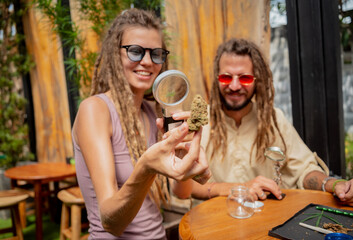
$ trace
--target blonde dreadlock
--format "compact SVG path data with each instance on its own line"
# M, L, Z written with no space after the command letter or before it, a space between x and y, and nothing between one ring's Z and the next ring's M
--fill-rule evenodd
M137 9L130 9L119 15L113 22L103 42L101 52L95 63L92 82L91 95L95 95L100 93L104 93L111 90L112 98L120 119L122 128L133 165L134 167L136 162L147 149L147 144L142 124L138 115L138 111L134 108L133 95L129 84L125 77L121 59L120 48L124 32L126 29L137 26L152 29L156 29L163 37L162 26L157 18L150 12ZM169 199L169 195L165 176L157 175L151 187L150 195L158 206L162 200L164 204ZM163 66L161 72L167 68L167 60ZM162 38L162 48L165 48L165 44Z
M257 46L253 43L243 39L232 39L218 46L217 54L214 61L214 79L210 99L210 111L211 133L209 145L212 141L213 147L211 157L213 159L216 149L221 149L222 159L223 160L226 154L227 148L227 131L225 125L223 124L225 121L225 117L222 113L222 105L220 97L219 85L217 78L219 74L219 64L221 56L225 53L243 56L248 55L252 62L254 75L256 79L255 86L255 93L257 108L257 120L258 118L257 135L252 145L251 152L252 152L255 146L257 147L256 156L257 161L263 162L264 158L263 154L266 148L270 146L275 141L275 128L278 133L285 147L284 152L286 152L286 145L282 135L278 127L275 111L273 106L274 100L274 89L272 75L271 71L261 52Z

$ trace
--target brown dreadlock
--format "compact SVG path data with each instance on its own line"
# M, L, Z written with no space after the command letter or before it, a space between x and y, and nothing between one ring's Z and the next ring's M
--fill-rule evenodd
M126 142L134 167L136 162L146 150L147 144L141 121L139 119L137 109L134 109L133 94L129 84L124 74L121 58L120 49L124 31L132 27L142 27L159 31L162 39L162 48L166 48L163 37L163 28L160 22L153 13L147 11L136 9L130 9L125 11L116 18L109 29L103 42L101 52L95 63L92 82L91 95L94 95L111 91L112 98L120 119L122 128ZM165 203L169 198L165 176L158 175L151 187L151 196L159 206L161 200ZM167 68L167 60L163 66L161 72Z
M254 43L243 39L232 39L218 46L217 53L214 62L214 80L211 92L210 101L210 111L211 131L210 142L207 144L213 143L213 148L211 158L211 160L214 156L216 149L221 149L222 153L222 160L224 159L227 149L226 138L227 140L227 131L225 125L221 123L225 123L225 117L222 111L219 86L217 78L219 74L219 64L221 56L225 53L243 56L248 55L252 62L254 75L256 79L255 86L255 93L257 108L257 116L258 122L257 131L257 135L252 146L251 153L256 145L257 149L256 156L257 161L262 162L264 161L263 152L264 154L265 149L271 145L275 139L275 129L277 130L284 145L286 153L286 145L282 135L278 127L275 111L273 106L274 98L274 89L272 75L271 71L260 50Z

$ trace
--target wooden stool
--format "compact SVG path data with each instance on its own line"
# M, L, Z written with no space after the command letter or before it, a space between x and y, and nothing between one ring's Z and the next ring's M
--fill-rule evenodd
M19 210L19 205L21 204L25 204L24 201L28 198L28 194L22 192L18 190L7 190L3 191L0 191L0 210L5 209L10 209L11 211L12 223L12 227L3 229L0 229L0 233L5 233L12 232L14 236L14 237L9 238L7 239L16 240L23 240L22 226L21 224Z
M68 238L73 240L86 239L88 238L88 234L84 235L85 236L80 237L81 233L81 211L84 206L84 200L81 193L79 187L73 187L63 190L58 193L58 198L63 202L62 209L61 217L60 236L60 240L64 240ZM69 225L69 213L71 208L71 228Z
M30 203L24 201L19 204L19 211L22 228L25 228L27 225L27 216L36 214L35 213L35 209L34 202L30 202ZM30 198L34 199L34 191L23 188L17 187L15 188L13 188L17 191L27 194L29 197Z

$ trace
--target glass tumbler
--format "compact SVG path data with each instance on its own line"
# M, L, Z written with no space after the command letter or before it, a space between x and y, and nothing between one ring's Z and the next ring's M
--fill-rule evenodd
M244 186L236 186L231 189L231 193L229 195L227 199L227 208L228 212L231 216L235 218L242 219L251 217L254 213L254 201L252 198L248 188Z

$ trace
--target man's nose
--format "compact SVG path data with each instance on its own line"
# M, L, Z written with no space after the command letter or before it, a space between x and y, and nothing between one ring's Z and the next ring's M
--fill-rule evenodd
M232 90L234 91L239 90L242 86L239 81L239 77L236 75L234 75L231 82L228 87Z

